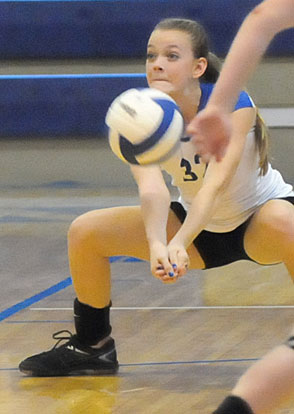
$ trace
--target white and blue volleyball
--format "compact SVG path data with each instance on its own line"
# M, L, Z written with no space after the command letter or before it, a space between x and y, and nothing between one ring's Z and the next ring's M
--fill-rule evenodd
M180 139L182 135L184 126L184 121L178 106L173 99L166 94L156 89L150 88L144 88L142 89L130 89L124 92L114 100L108 110L106 117L106 123L109 128L109 143L112 150L116 156L126 163L141 165L145 165L158 163L170 157L176 150L180 144Z

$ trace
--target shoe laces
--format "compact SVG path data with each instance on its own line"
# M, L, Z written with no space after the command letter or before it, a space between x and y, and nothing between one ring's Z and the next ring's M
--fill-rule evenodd
M68 330L60 330L62 331L55 332L52 336L53 339L57 340L56 344L53 346L52 350L56 349L61 342L64 341L68 341L62 346L67 346L70 344L74 346L75 348L74 341L74 335ZM66 336L64 335L67 334Z

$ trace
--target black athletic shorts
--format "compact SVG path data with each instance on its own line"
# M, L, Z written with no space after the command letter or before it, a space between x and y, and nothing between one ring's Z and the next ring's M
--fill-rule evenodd
M246 260L255 261L246 254L244 247L244 235L253 215L252 215L242 224L230 232L220 233L212 232L204 230L195 238L193 242L205 264L205 269L208 269L222 266L241 260ZM185 220L186 212L184 208L180 203L175 201L171 203L171 209L182 223ZM281 199L288 201L294 205L294 197L286 197Z

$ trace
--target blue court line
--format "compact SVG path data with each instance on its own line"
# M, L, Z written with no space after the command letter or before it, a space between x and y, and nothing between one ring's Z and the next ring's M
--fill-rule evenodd
M110 262L113 263L120 261L125 257L123 256L114 256L110 258Z
M133 257L125 256L114 256L110 257L110 263L113 263L121 261L126 263L127 262L144 262L142 261L144 260Z
M74 321L72 320L18 320L16 321L7 321L4 323L9 324L22 324L39 323L71 323Z
M125 257L123 261L124 262L142 262L143 260L137 258L131 257Z
M241 359L231 359L209 360L201 360L181 361L177 361L157 362L135 363L120 363L119 366L121 368L128 367L132 367L161 366L166 365L164 366L183 365L199 365L204 364L208 365L213 364L218 364L242 362L254 362L258 360L260 358L245 358L243 359L239 358ZM0 368L0 371L9 371L18 370L18 368Z
M59 223L63 222L67 222L69 221L64 219L50 218L31 217L23 216L15 216L8 215L0 217L0 222L3 223L44 223L59 222Z
M198 364L209 364L224 363L245 362L249 362L256 361L259 359L257 358L237 358L235 359L230 359L200 360L182 361L178 361L156 362L136 363L132 363L120 364L120 367L145 366L149 366L166 365L177 365Z
M0 368L0 372L2 371L6 372L4 371L18 371L18 368Z
M0 322L7 318L39 301L52 295L64 289L72 284L71 276L62 281L37 294L34 295L0 312ZM114 256L109 258L111 263L118 261L126 262L132 262L143 261L136 258L125 256Z
M37 302L62 290L68 286L72 284L71 278L69 277L64 280L39 293L28 298L8 308L1 312L0 313L0 321L1 321L26 308Z
M109 74L38 74L16 75L0 75L0 80L23 79L79 79L87 79L94 78L98 79L115 78L146 78L146 73L111 73Z

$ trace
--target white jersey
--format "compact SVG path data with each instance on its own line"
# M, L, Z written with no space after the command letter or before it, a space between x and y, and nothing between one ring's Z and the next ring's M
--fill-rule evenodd
M290 184L285 183L280 173L269 165L268 171L265 176L260 175L259 160L259 154L256 148L254 130L251 130L247 137L245 146L240 163L232 180L220 196L218 207L205 229L212 232L228 232L234 229L245 221L260 206L270 199L292 196L294 196L293 188ZM205 174L206 166L195 153L195 146L187 139L181 142L180 148L174 156L161 164L161 168L167 172L172 178L172 184L179 188L180 195L179 200L187 211L191 204L193 199L203 184L203 179Z
M228 232L234 229L245 221L260 206L270 199L294 196L293 187L285 183L280 173L269 165L269 169L265 176L260 176L259 159L259 154L256 147L254 129L252 129L248 135L240 163L235 174L227 188L222 192L217 210L205 228L206 230L213 232ZM161 164L161 168L171 175L173 185L178 187L180 194L179 200L183 205L186 210L188 210L193 199L203 184L203 179L206 168L206 164L202 163L200 158L195 154L195 148L188 138L183 138L179 149L173 157ZM201 97L198 111L202 110L206 105L213 90L215 84L207 83L200 83L201 93ZM251 107L254 107L254 103L248 94L244 91L242 91L235 106L235 110Z

